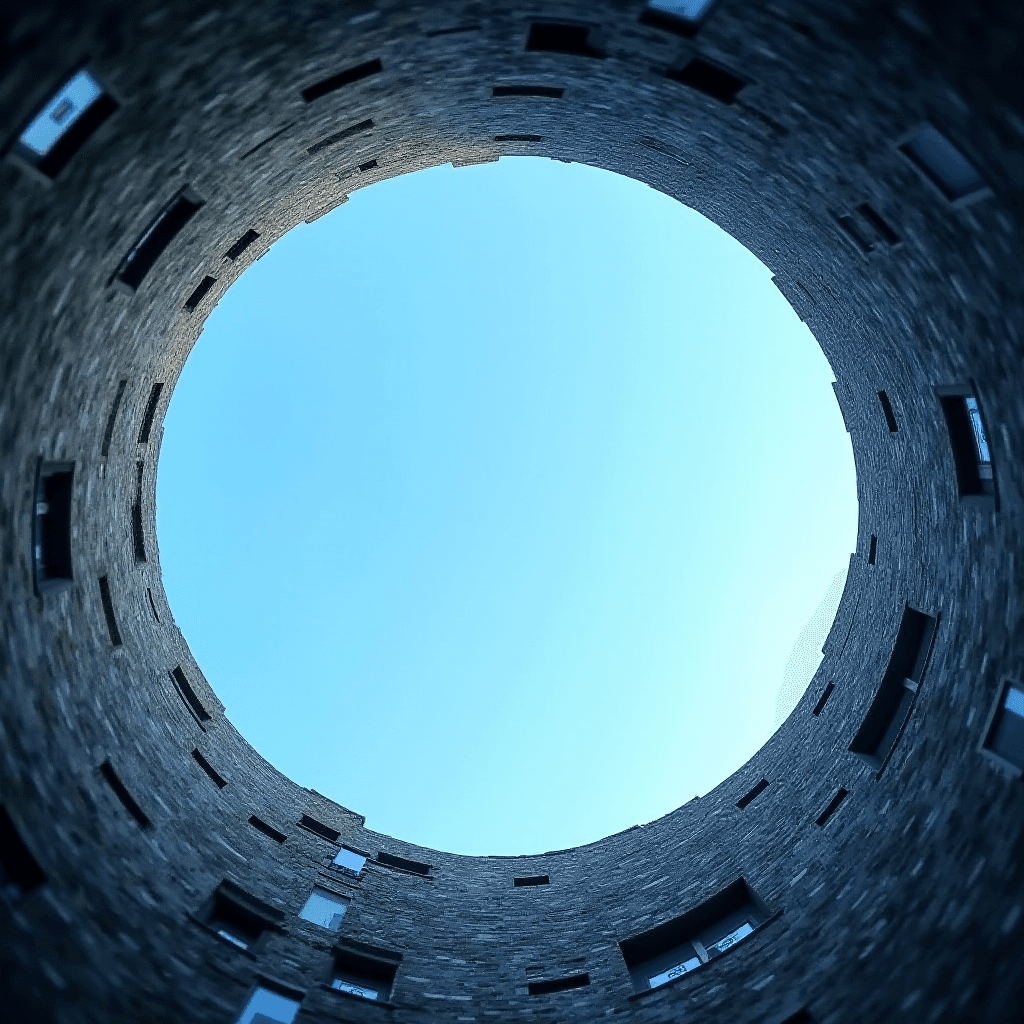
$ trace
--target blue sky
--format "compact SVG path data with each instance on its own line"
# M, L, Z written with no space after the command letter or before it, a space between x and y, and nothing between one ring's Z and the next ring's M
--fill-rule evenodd
M830 385L832 374L812 336L771 283L771 273L733 238L697 213L640 183L590 167L528 157L479 166L436 168L372 185L313 225L300 225L249 268L213 311L180 379L167 415L158 483L158 522L164 582L176 620L234 724L280 771L366 815L368 827L435 848L478 855L538 852L587 842L658 816L713 787L750 757L772 732L776 697L791 648L856 543L856 497L852 453Z

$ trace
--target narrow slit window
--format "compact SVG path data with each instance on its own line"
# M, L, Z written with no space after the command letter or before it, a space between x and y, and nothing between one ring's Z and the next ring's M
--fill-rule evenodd
M876 565L877 549L877 536L871 534L868 557L868 565Z
M194 311L201 303L205 297L216 283L216 279L211 276L206 275L185 301L184 308L190 312Z
M942 193L951 203L988 193L989 189L979 173L959 149L937 129L928 124L898 148Z
M874 245L861 231L859 227L854 221L853 217L847 214L840 215L835 218L840 227L843 229L847 236L857 247L861 251L865 254L869 254L874 251Z
M100 766L100 772L125 809L143 829L148 829L151 825L151 821L124 784L109 760L105 760Z
M591 985L589 973L582 973L571 976L528 983L528 991L531 996L541 995L570 990Z
M335 948L335 957L330 985L333 990L370 1001L385 1002L389 999L402 955L395 952L343 939Z
M719 66L699 58L693 58L681 69L671 69L666 72L666 77L692 88L724 104L730 105L734 103L740 91L748 84L746 80Z
M888 429L892 433L898 432L899 427L894 414L890 399L884 390L879 390L877 393L883 412Z
M1018 776L1024 773L1024 686L1016 682L1004 681L999 692L982 745L984 751Z
M701 904L680 916L623 941L619 945L637 992L655 989L701 967L752 934L772 916L768 907L748 885L744 879L740 878Z
M350 68L303 89L301 94L305 102L309 103L328 94L355 82L379 73L384 69L380 59L375 59Z
M359 165L359 171L364 173L378 166L376 159L374 159Z
M256 898L231 881L225 879L214 892L206 906L203 921L213 932L232 945L252 952L266 933L279 930L285 914Z
M153 424L163 388L163 382L157 382L152 385L138 439L138 444L147 444L150 438Z
M886 670L860 728L849 746L849 750L860 757L880 774L908 719L924 676L936 632L937 619L906 605Z
M800 1008L795 1012L786 1017L785 1019L779 1022L779 1024L814 1024L814 1020L808 1011L804 1008Z
M287 835L275 828L255 815L251 815L248 820L251 826L269 838L282 845L286 841Z
M526 887L546 885L550 884L550 879L548 875L539 875L535 876L514 877L514 887Z
M69 585L74 580L71 549L71 510L73 490L74 463L51 463L40 460L36 488L33 521L33 538L35 581L37 593L60 589Z
M160 618L156 608L151 588L147 588L147 594L154 619L159 623L160 622Z
M204 772L219 789L223 789L227 786L227 782L212 766L209 762L197 748L193 748L192 757Z
M257 986L235 1024L292 1024L300 1006L302 997L297 993L295 998L263 986Z
M205 708L179 665L170 672L170 676L178 693L186 707L204 730L203 723L209 721L212 717Z
M947 426L960 499L969 504L993 504L995 497L995 480L990 448L980 408L976 396L965 387L938 388L939 398Z
M381 851L377 855L377 859L378 863L391 867L396 868L424 876L429 875L431 869L431 865L401 857Z
M814 717L819 717L826 705L834 689L834 683L830 682L826 685L814 708L812 713Z
M848 791L844 788L840 788L817 818L815 822L817 826L823 827L838 809L840 805L848 795Z
M564 93L564 88L547 86L531 85L508 85L492 87L492 96L496 98L507 97L532 97L561 99Z
M370 130L374 127L373 119L367 119L350 126L321 140L307 148L307 154L314 155L362 132Z
M95 131L117 108L117 104L91 72L82 68L70 78L43 107L20 135L15 146L15 152L24 160L50 178L54 178Z
M862 202L856 209L865 222L869 224L878 237L889 247L899 244L901 240L899 236L877 211L866 202Z
M331 842L336 842L340 836L340 832L315 819L308 815L303 814L299 822L302 827Z
M252 229L249 229L225 252L224 257L233 261L238 259L253 242L260 237L259 233Z
M544 136L532 134L501 134L494 136L494 141L499 142L540 142L544 140Z
M145 230L122 261L114 276L133 291L137 290L148 273L165 250L179 233L204 204L203 200L186 189L167 204Z
M531 25L526 45L526 50L590 57L600 59L605 57L605 53L593 45L590 37L591 27L585 25L536 22Z
M122 640L119 630L114 610L108 576L99 577L99 588L102 606L111 643L115 647L122 646Z
M693 36L712 7L716 0L650 0L640 18L641 22L686 36Z
M25 843L5 807L0 804L0 868L7 890L14 889L13 895L23 896L47 882L46 875Z
M340 926L347 908L347 901L339 895L321 887L315 887L298 915L303 919L332 931L336 931Z
M762 778L751 790L738 800L736 805L740 810L744 809L766 790L769 784L768 780Z
M101 454L104 458L108 456L111 446L116 419L127 385L127 379L122 379L119 383L110 410L105 427L101 449Z
M366 862L367 857L342 846L332 863L356 875L360 874Z

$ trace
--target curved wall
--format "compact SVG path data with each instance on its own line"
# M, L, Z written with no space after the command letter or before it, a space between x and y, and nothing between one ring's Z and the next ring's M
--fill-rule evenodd
M1 540L0 855L8 879L0 897L0 951L5 1005L12 1021L235 1021L259 977L303 995L297 1021L595 1020L622 1014L639 1021L832 1021L1012 1021L1024 999L1024 789L979 749L1003 678L1020 678L1021 402L1021 12L1012 5L724 0L686 33L642 21L643 2L560 2L526 7L503 3L151 3L32 8L6 18L0 116L7 151L0 169L0 536ZM466 858L418 848L365 829L361 816L285 779L235 732L175 626L161 587L153 500L163 415L178 374L217 296L276 238L374 180L443 162L472 163L522 152L596 164L640 179L715 219L764 261L831 361L858 466L861 527L845 593L819 672L791 717L750 763L700 801L587 847L519 858ZM773 916L729 953L659 989L636 995L618 943L692 909L742 876ZM83 61L118 103L52 181L17 155L16 136ZM881 773L851 751L888 668L906 604L938 621L932 648L904 728ZM996 496L963 499L938 387L976 394L988 426ZM952 203L897 147L931 122L974 164L990 188L969 203ZM389 1005L377 1006L327 988L338 940L402 954ZM225 879L262 901L281 922L253 951L235 948L207 925L210 897ZM74 463L69 523L73 581L35 589L34 545L61 503L44 476ZM156 215L184 189L197 207L132 291L116 276ZM313 885L324 883L352 901L338 934L297 917ZM372 856L358 879L330 866L341 841ZM542 20L591 28L535 34L575 53L528 49L532 22ZM378 59L351 81L306 102L302 90ZM588 986L531 996L529 985L586 973ZM378 851L432 865L427 877L378 862ZM333 843L295 824L306 813L340 834ZM148 443L139 443L154 383L162 383ZM233 261L223 254L251 228L260 237ZM688 63L696 57L741 76L737 84ZM177 666L195 695L191 712L170 673ZM815 823L840 787L849 794L823 826ZM226 460L244 438L211 438ZM216 280L191 311L185 305L206 276ZM742 810L736 802L763 778L770 784ZM280 842L249 824L253 814L286 837ZM549 875L550 885L514 887L526 875ZM217 786L191 752L197 749L226 785ZM562 95L494 95L509 86Z

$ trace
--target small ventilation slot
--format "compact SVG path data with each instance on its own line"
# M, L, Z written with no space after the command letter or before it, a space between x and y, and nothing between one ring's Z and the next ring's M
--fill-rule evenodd
M816 820L815 824L822 828L833 815L843 801L848 795L848 791L844 788L840 788L832 799Z
M535 97L559 99L563 97L564 88L544 86L514 85L492 87L492 97Z
M337 842L340 836L340 832L313 818L303 813L299 824L303 827L319 836L332 842Z
M197 308L216 282L216 279L211 276L206 275L185 301L184 307L187 311L191 312Z
M100 771L103 777L126 810L137 822L142 828L147 829L151 826L151 821L128 790L108 759L100 765Z
M366 162L359 165L359 172L366 172L377 167L378 165L376 159Z
M134 291L138 288L149 271L172 241L204 204L203 200L186 190L173 199L156 217L122 261L114 276Z
M215 784L218 788L223 789L227 784L226 780L216 771L198 749L194 748L192 752L192 757L204 772Z
M769 783L767 779L761 779L751 790L737 801L736 805L740 810L744 809L758 797L768 787Z
M425 32L425 36L429 38L471 32L480 30L480 25L476 24L461 26L450 28L433 30Z
M536 876L514 877L514 887L522 887L546 885L550 884L550 879L548 875L540 875Z
M111 642L114 647L122 646L122 641L115 615L111 594L108 576L99 577L99 587L102 605Z
M136 560L140 562L147 561L142 515L143 482L145 465L143 461L137 461L137 477L136 498L131 510L131 514L134 550Z
M301 94L305 102L309 103L343 87L365 78L381 72L383 68L381 59L374 59L341 72L304 89Z
M525 50L600 58L605 58L605 53L592 45L589 39L591 27L582 25L543 23L531 24Z
M249 229L224 254L225 258L233 261L237 259L256 239L260 237L259 233L252 229Z
M746 80L723 68L699 58L693 58L681 69L671 69L665 73L666 77L692 88L724 104L733 104L739 92L748 84Z
M152 593L151 588L147 588L147 593L153 616L158 623L160 622L160 618L156 608Z
M377 855L377 862L383 865L425 876L429 875L431 869L431 865L415 861L380 851Z
M893 410L891 403L889 398L884 390L877 391L877 393L889 431L892 433L898 432L899 428Z
M579 988L590 985L590 978L588 973L584 973L562 978L529 983L528 990L531 996L541 995Z
M871 535L868 559L868 564L872 565L876 565L877 547L877 535Z
M158 382L153 385L149 397L138 439L138 444L147 444L149 441L153 423L163 387L163 382Z
M250 815L249 824L257 830L278 843L283 843L288 839L286 835L254 815Z
M67 587L74 580L71 551L71 507L73 488L74 463L50 463L39 460L33 520L33 539L36 594Z
M127 380L123 379L119 383L107 420L104 432L101 453L102 457L107 457L111 446L117 414L125 392Z
M15 887L23 895L37 888L46 882L46 875L23 840L4 806L0 805L0 866L8 884Z
M814 708L812 713L814 717L819 717L826 705L834 689L834 683L830 682L826 685Z
M499 142L540 142L544 140L544 136L528 134L503 134L494 136L494 141Z
M204 722L211 720L212 716L207 712L179 665L169 673L179 695L192 715L205 731Z
M362 132L374 128L374 123L372 119L367 119L323 139L307 148L308 155L314 155Z

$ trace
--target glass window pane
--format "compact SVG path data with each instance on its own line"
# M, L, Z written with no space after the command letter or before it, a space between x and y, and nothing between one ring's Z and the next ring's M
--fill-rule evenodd
M342 898L319 888L313 891L300 913L301 918L331 930L336 930L339 926L346 910L346 905Z
M1004 708L1011 713L1024 718L1024 692L1011 686L1007 691L1004 701Z
M749 921L744 923L714 944L708 947L709 954L713 951L722 952L736 943L746 936L752 933L753 929Z
M965 400L974 434L980 462L991 462L989 449L977 402L974 397L967 397Z
M45 156L57 141L90 105L100 96L102 91L97 83L88 72L81 70L60 89L21 135L19 141L39 156Z
M218 930L217 934L241 948L246 950L248 947L248 942L231 933L225 929L222 928Z
M711 5L714 0L650 0L648 6L653 9L676 15L685 19L694 21L699 19Z
M979 174L962 153L938 130L929 125L901 148L934 179L950 199L962 198L985 187Z
M366 860L366 858L349 850L342 848L339 852L334 860L334 864L341 866L357 874L361 872Z
M376 1000L379 993L375 990L348 982L341 979L335 979L332 983L332 988L346 992L371 1000Z
M696 956L649 979L650 988L655 988L668 982L679 976L700 966L700 960Z
M292 1024L299 1007L299 1002L285 997L268 989L258 987L238 1019L237 1024L253 1024L258 1015L280 1024Z

